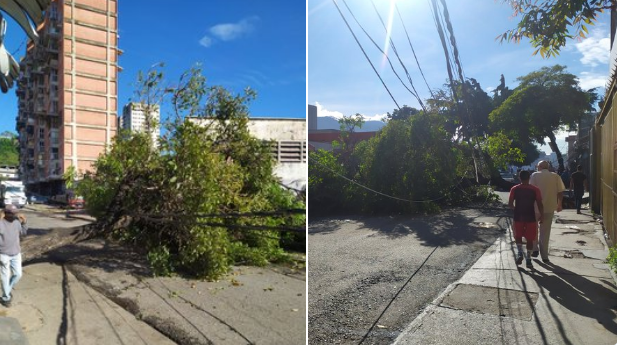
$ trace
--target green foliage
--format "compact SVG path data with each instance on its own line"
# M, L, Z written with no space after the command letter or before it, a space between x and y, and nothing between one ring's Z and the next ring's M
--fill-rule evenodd
M492 100L486 93L475 79L469 78L465 83L455 82L452 87L447 86L456 92L455 98L448 89L440 90L436 90L432 99L426 101L432 111L441 114L445 119L444 128L453 138L455 137L459 140L470 140L475 137L482 136L488 132L488 128L489 122L488 117L493 108Z
M182 76L178 87L164 89L171 97L176 117L167 124L167 135L155 147L148 134L134 133L120 133L108 153L101 156L95 164L96 172L87 172L77 188L88 201L87 206L91 214L97 218L102 229L116 238L143 249L157 275L168 275L174 272L183 272L194 276L214 279L227 272L231 264L238 262L261 265L269 262L285 260L288 256L281 248L280 228L304 229L305 218L304 214L288 214L280 210L304 209L304 202L280 186L272 173L274 163L269 152L269 145L251 136L247 126L249 113L247 104L256 96L250 89L241 95L234 95L220 87L206 87L205 79L197 67ZM141 81L146 83L140 98L155 99L163 73L153 71ZM300 241L301 235L287 235L286 238ZM270 216L241 216L267 212Z
M539 53L544 58L558 55L562 47L566 46L566 40L573 38L585 38L588 33L588 26L594 24L599 13L615 7L612 0L566 0L546 1L509 0L505 2L512 6L514 16L521 15L522 17L516 29L509 30L497 37L501 42L509 41L518 43L524 37L530 39L532 46L536 49L532 55ZM570 29L573 29L574 34L570 33Z
M614 247L609 248L609 256L607 257L607 261L609 265L613 270L616 274L617 272L617 246L612 246Z
M0 138L0 165L13 166L18 166L19 164L18 144L16 139L14 137L10 138Z
M65 181L65 185L67 189L71 189L75 187L75 183L78 176L77 177L77 172L76 168L72 165L66 169L66 170L63 175L63 180Z
M343 166L338 162L338 156L329 151L320 149L315 152L309 152L308 177L309 202L312 213L340 210L341 204L339 203L343 192L349 183L339 176L345 176L346 172Z
M408 213L433 212L439 209L438 205L448 203L461 173L461 153L443 126L443 118L435 114L420 113L405 120L391 121L373 138L356 148L354 155L359 164L357 171L349 170L355 180L373 190L402 200L395 199L381 195L356 187L349 188L350 199L362 202L362 211L373 212L404 212Z
M521 149L512 146L512 141L506 135L500 132L486 138L486 151L492 158L494 165L498 168L505 169L508 164L520 164L525 160Z
M170 254L169 250L165 245L156 247L147 253L147 258L156 275L163 276L169 276L174 270L171 265Z
M525 76L519 77L520 84L508 98L497 108L489 114L493 130L500 130L510 138L518 142L534 142L544 145L546 136L550 138L553 151L557 153L558 160L561 154L554 140L554 132L563 128L575 129L585 112L591 110L594 99L593 93L582 91L575 76L565 71L565 66L556 65L551 67L544 67ZM563 170L563 162L561 158L559 167Z
M457 141L454 136L463 128L461 122L457 122L458 130L448 126L458 120L450 108L454 104L442 98L431 104L432 113L421 112L389 122L372 139L356 143L350 156L342 150L331 152L321 150L309 153L309 200L312 214L328 212L395 213L430 213L439 211L441 207L480 201L492 201L494 197L486 186L461 187L461 182L472 176L473 167L470 163L472 145L466 141ZM485 119L491 100L484 92L484 97L469 96L469 109L484 109ZM516 153L521 153L514 148L504 159L517 159ZM481 127L468 126L469 132ZM470 80L469 86L475 86Z
M378 212L388 211L399 212L423 212L434 211L437 204L447 202L460 174L461 152L451 140L444 128L442 117L435 114L420 113L406 120L394 121L387 124L377 136L368 141L365 145L359 146L354 154L363 157L358 171L354 176L356 180L372 189L388 195L415 202L406 202L361 191L354 197L358 199L364 198L365 208Z
M404 120L419 113L420 112L418 109L404 105L399 109L394 109L392 113L388 112L386 116L386 120L388 121L395 120Z

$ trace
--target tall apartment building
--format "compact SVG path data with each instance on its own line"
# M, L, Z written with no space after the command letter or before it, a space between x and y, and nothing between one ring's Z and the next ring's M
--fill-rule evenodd
M93 163L107 148L117 131L117 93L118 57L121 52L118 48L117 0L53 0L45 13L45 21L38 27L39 43L29 42L26 55L20 63L21 71L16 92L18 97L17 130L19 134L20 152L20 172L23 180L30 190L49 195L60 193L64 190L63 173L72 166L83 172L90 170Z
M119 122L118 127L132 131L139 132L149 132L155 145L157 144L157 141L160 136L160 109L158 105L150 105L150 111L147 112L147 106L144 104L132 102L125 105L123 108L122 116L119 117Z

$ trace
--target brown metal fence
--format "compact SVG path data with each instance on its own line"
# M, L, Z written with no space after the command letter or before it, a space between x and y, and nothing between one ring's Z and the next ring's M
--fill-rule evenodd
M591 181L592 185L591 196L591 205L592 209L601 211L602 216L605 229L609 237L611 244L615 244L617 239L617 220L615 216L617 209L617 134L617 109L612 105L617 95L612 87L611 92L607 93L611 97L607 97L606 102L592 132L592 172Z

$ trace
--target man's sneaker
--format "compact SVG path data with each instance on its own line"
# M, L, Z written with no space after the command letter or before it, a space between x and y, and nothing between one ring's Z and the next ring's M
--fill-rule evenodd
M532 256L533 257L538 257L539 256L539 252L537 251L533 251Z
M533 265L531 260L526 260L526 267L531 269L532 267L533 269Z
M6 300L1 300L1 304L5 307L7 308L11 307L11 300L5 301Z
M522 264L523 260L523 256L522 254L518 254L518 256L516 260L516 264L518 265Z
M543 263L547 263L546 264L550 263L550 261L547 257L547 259L542 259Z

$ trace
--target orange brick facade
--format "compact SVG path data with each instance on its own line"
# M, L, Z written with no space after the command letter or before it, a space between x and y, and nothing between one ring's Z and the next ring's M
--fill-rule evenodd
M92 164L107 148L117 131L117 91L118 63L117 0L54 0L46 13L46 20L38 29L40 40L38 46L30 42L27 55L21 63L22 76L18 84L19 111L17 128L19 132L22 178L31 190L45 194L62 193L63 187L62 174L71 166L82 172L92 169Z

